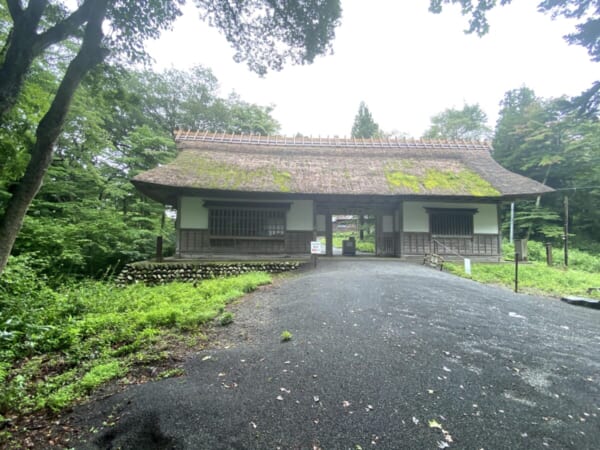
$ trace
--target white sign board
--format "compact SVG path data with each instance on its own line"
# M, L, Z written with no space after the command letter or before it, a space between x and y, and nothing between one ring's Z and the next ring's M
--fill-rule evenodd
M321 254L322 247L320 241L311 241L311 254Z
M467 275L471 275L471 261L469 258L465 258L464 261L464 270Z

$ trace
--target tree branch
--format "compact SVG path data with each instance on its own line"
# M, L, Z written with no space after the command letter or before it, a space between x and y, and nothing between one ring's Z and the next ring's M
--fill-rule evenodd
M16 21L23 15L24 11L20 0L6 0L7 5L12 19L14 23Z
M77 29L88 20L90 13L96 2L93 0L86 0L81 6L65 19L55 25L39 35L35 42L33 53L37 56L48 47L73 35Z
M29 69L34 58L32 51L33 46L37 38L37 30L43 13L49 0L31 0L24 11L19 0L7 0L13 16L13 25L2 51L2 60L0 64L0 123L1 125L5 116L15 104L24 82L26 74Z
M84 36L81 46L76 56L70 63L60 84L51 106L38 125L36 132L36 141L31 150L31 156L24 175L19 181L15 190L8 202L4 213L0 218L0 275L4 269L16 238L22 226L25 215L33 199L39 190L45 175L52 160L55 143L62 131L72 98L84 76L107 56L108 50L102 47L102 24L106 14L108 0L97 0L89 12L89 19L85 29Z

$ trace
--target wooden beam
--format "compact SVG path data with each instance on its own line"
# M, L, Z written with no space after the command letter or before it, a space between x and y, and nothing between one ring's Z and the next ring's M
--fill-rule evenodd
M329 213L325 215L326 224L326 228L325 232L326 236L326 256L333 256L333 249L332 234L333 236L332 227L332 214Z

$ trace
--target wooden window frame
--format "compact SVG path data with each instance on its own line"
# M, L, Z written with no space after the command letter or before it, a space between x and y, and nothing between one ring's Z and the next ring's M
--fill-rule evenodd
M479 210L475 208L436 208L424 207L429 217L429 231L432 237L451 238L472 238L474 234L474 216ZM442 230L446 227L447 231Z
M281 240L285 238L287 227L287 212L291 203L277 203L218 201L205 201L204 205L209 211L209 238L214 239L239 240Z

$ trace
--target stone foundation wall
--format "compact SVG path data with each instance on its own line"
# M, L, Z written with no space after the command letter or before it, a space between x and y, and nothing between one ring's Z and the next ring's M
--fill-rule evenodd
M191 282L220 277L239 275L245 273L259 271L271 273L280 273L298 269L305 262L295 261L266 261L264 262L202 263L135 263L125 266L116 279L117 284L121 286L140 282L150 285L162 284L177 281Z

